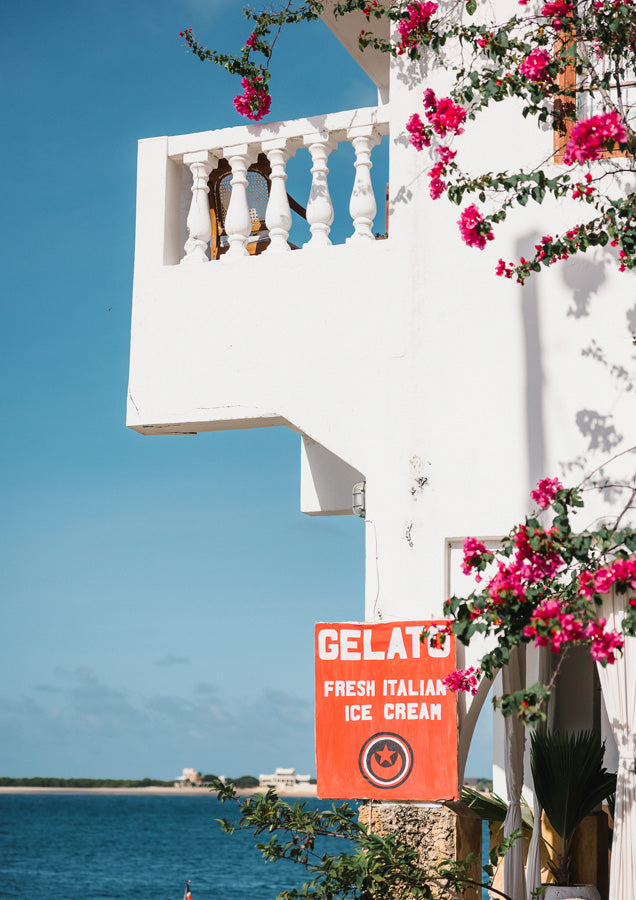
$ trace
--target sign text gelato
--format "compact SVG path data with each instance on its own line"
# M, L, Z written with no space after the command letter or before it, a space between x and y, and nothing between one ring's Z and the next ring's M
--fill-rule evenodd
M342 623L316 625L316 730L318 797L423 800L452 799L458 797L457 756L457 724L455 696L443 685L443 679L455 668L454 639L448 636L442 648L420 641L421 632L436 623L423 621L374 624Z

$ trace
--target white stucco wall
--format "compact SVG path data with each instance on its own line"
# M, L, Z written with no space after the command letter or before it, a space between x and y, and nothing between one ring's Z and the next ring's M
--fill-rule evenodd
M520 287L494 275L495 261L528 255L539 236L569 224L574 203L530 205L497 228L497 239L483 252L463 246L458 231L459 208L429 198L426 171L431 159L409 147L403 126L412 111L421 111L422 77L411 63L392 63L390 91L390 217L389 240L181 266L183 169L179 154L200 147L259 140L259 126L233 130L223 139L197 135L141 141L128 417L128 426L147 434L285 425L305 436L302 509L311 514L341 514L346 508L347 484L366 479L366 619L375 621L440 615L448 587L448 538L502 536L529 508L528 493L539 477L556 475L569 483L632 443L636 315L633 274L619 275L605 250L561 265ZM517 119L513 107L501 106L455 142L469 167L493 169L548 157L553 136ZM611 505L594 500L580 527L612 511ZM443 73L423 76L438 90Z

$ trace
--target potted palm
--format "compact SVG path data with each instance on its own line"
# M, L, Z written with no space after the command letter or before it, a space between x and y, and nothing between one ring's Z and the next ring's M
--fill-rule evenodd
M542 900L564 900L569 897L584 900L600 900L600 894L594 885L571 885L571 845L575 830L586 817L616 789L616 775L606 771L603 764L605 745L597 731L589 730L571 734L545 731L533 733L531 745L531 766L536 794L552 827L561 839L561 847L553 849L556 855L549 865L555 884L546 886Z

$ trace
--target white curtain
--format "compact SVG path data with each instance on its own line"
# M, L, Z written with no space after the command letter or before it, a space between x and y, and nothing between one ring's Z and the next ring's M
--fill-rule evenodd
M604 700L619 754L619 759L610 876L609 900L634 900L636 893L636 660L636 638L626 638L624 652L614 664L603 667L598 664L598 669ZM620 631L624 607L628 594L619 595L614 590L604 597L602 616L607 619L608 626Z
M508 800L508 807L504 823L504 837L522 828L521 799L524 769L525 726L517 716L513 715L504 719L505 735L505 775ZM526 900L523 839L518 839L504 858L504 893L514 900ZM523 689L525 685L525 675L526 647L523 645L512 650L509 662L502 670L503 692L509 693Z
M532 838L529 845L526 866L526 882L527 900L532 900L532 892L541 885L541 848L542 842L541 825L542 808L535 791L533 813L534 817ZM554 655L549 647L540 647L538 651L538 680L546 685L552 676ZM553 687L551 698L546 707L547 720L542 727L551 732L553 724L555 705L555 687Z

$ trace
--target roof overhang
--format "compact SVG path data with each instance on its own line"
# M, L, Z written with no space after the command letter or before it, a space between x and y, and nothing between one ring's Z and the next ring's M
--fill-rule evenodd
M336 0L325 0L325 10L321 17L323 21L350 54L381 91L388 92L390 73L390 57L388 53L384 53L369 47L362 52L358 45L358 38L361 31L366 30L371 31L379 37L388 41L390 36L390 24L388 18L374 19L369 23L361 11L352 12L338 17L334 16L333 10Z

